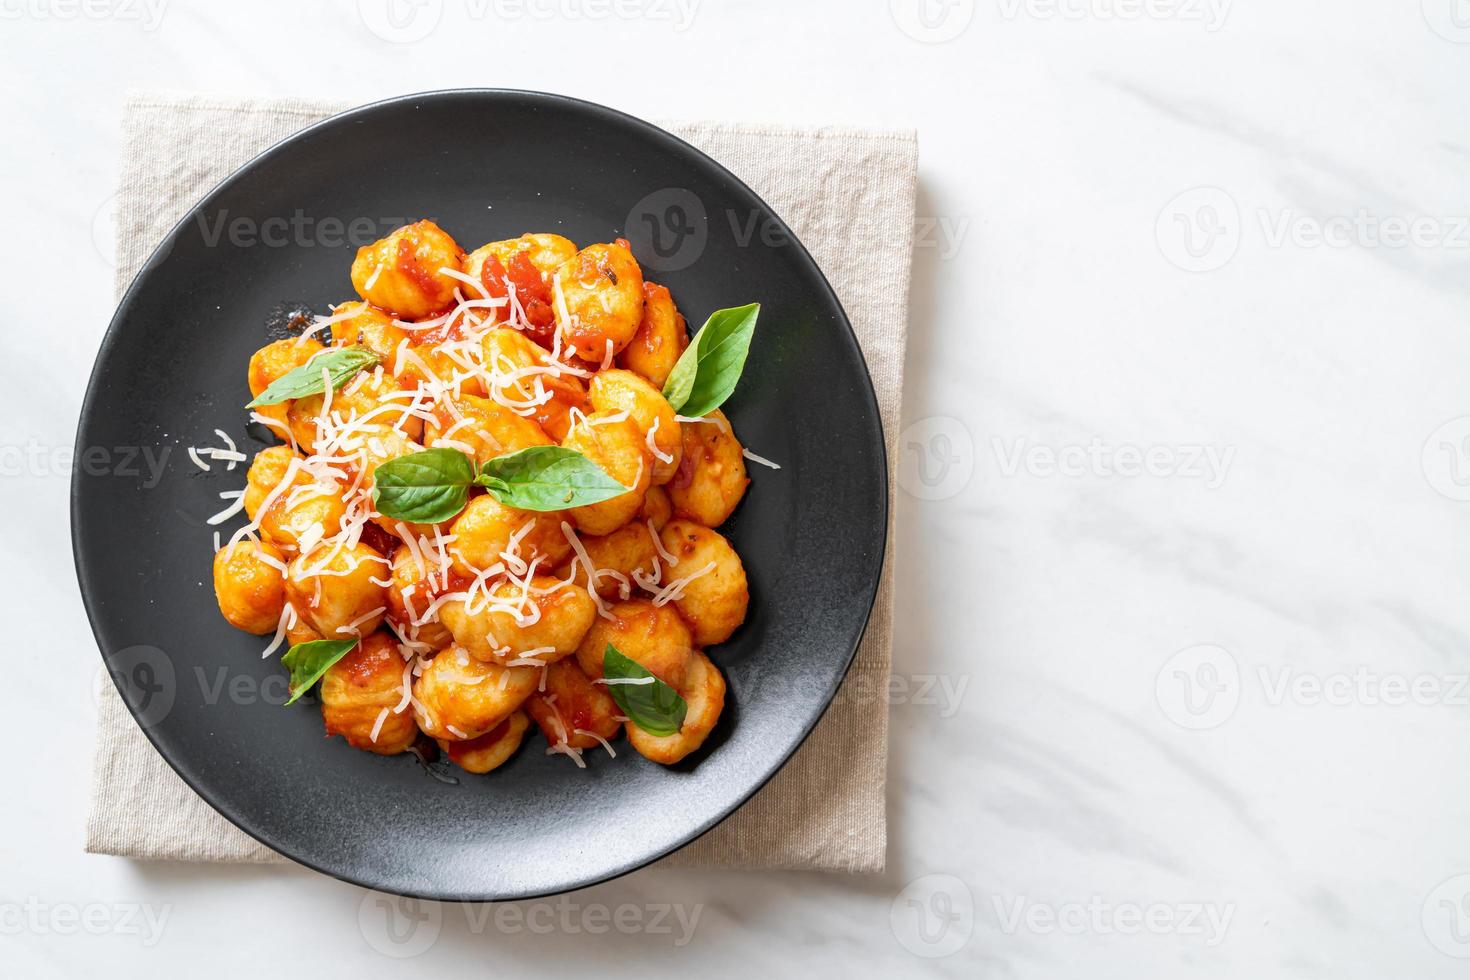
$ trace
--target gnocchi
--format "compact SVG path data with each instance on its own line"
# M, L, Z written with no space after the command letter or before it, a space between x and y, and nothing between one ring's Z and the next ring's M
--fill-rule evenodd
M691 340L668 288L647 281L626 240L579 246L558 234L528 233L467 250L433 221L418 221L358 250L349 275L358 298L339 304L297 336L267 344L251 357L247 375L257 417L281 442L253 456L238 503L248 521L216 546L212 571L219 612L230 625L292 647L293 695L320 676L320 708L326 732L363 751L387 756L434 746L465 772L488 773L506 764L535 730L548 750L584 765L583 752L615 749L621 734L644 758L671 766L704 746L724 710L725 681L705 650L730 638L747 616L750 589L740 556L719 531L748 490L743 447L718 408L696 421L677 414L689 395L662 391ZM565 463L581 476L546 476ZM409 471L429 474L405 489ZM669 716L651 721L647 703Z
M590 383L588 397L593 409L608 416L624 413L636 426L642 435L651 468L650 481L653 485L664 485L675 475L681 458L683 441L675 412L663 395L646 380L634 372L617 369L609 369L598 373Z
M597 685L583 672L574 658L557 662L548 669L544 690L533 694L526 703L526 709L551 745L560 745L574 749L590 749L606 743L616 736L621 726L619 707L603 685Z
M568 512L578 529L593 535L609 534L632 520L641 508L652 478L645 441L636 424L624 413L595 412L572 427L562 442L563 447L575 450L598 465L615 480L627 488L627 492L602 502L571 508Z
M216 596L222 615L234 627L255 634L272 633L280 619L285 603L285 567L281 552L267 542L241 541L223 548L216 554L213 565L213 577Z
M467 592L465 598L455 598L443 604L438 613L459 646L478 659L505 664L537 665L551 663L576 651L596 617L596 605L585 590L552 577L542 576L530 579L526 592L506 581L489 588L482 598Z
M582 249L558 268L554 276L554 292L561 294L554 306L557 328L567 339L569 354L592 363L607 363L631 342L643 317L644 283L641 271L626 241L620 240L610 244L594 244Z
M539 683L540 670L532 667L507 667L475 659L461 648L451 646L430 661L413 685L415 715L420 729L432 738L470 740L488 733L519 709Z
M363 640L344 657L330 667L322 678L321 697L324 725L328 735L342 735L352 747L382 755L393 755L406 751L420 734L414 717L401 700L402 677L405 667L395 644L386 634L375 633Z
M424 318L444 310L453 304L459 280L445 273L446 268L458 271L464 254L455 240L431 221L420 221L396 230L386 237L359 250L351 268L351 280L361 299L374 307L408 320Z
M517 711L486 734L468 740L450 739L440 739L436 741L452 762L469 773L486 774L507 762L519 748L530 723L525 711Z
M596 620L577 649L577 659L585 674L593 678L603 678L603 656L607 645L611 644L669 686L677 689L683 680L693 647L692 633L677 611L666 605L660 606L641 598L613 604L609 616Z
M682 437L681 463L667 488L675 513L711 528L717 527L727 520L741 500L750 482L744 464L743 449L723 413L717 410L704 421L681 423Z
M676 764L701 747L715 726L724 708L726 684L722 674L703 652L694 652L683 683L677 689L687 705L687 713L678 731L666 736L652 735L630 721L625 726L630 744L643 756L664 765Z
M688 344L686 322L675 308L668 288L645 281L644 286L645 299L642 317L631 341L618 356L617 364L642 376L656 388L662 389L679 358Z
M682 519L669 522L660 533L664 550L679 560L676 569L679 576L691 575L674 600L678 612L689 625L696 643L702 647L724 642L745 619L749 601L747 576L739 556L722 535L704 526Z

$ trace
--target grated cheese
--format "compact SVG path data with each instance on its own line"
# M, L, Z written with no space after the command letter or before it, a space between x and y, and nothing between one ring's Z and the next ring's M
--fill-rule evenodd
M220 524L239 513L245 508L244 491L239 491L227 491L220 494L221 499L231 499L232 503L224 510L208 518L205 523L212 526Z
M574 729L574 733L592 738L599 742L612 758L616 758L616 753L608 740L594 732L580 728Z
M742 448L742 455L747 459L775 470L780 470L782 467L778 464L770 460L756 454L747 449Z
M672 454L665 453L658 449L655 439L661 420L659 417L655 417L653 424L649 429L646 435L646 444L651 454L665 464L673 463L674 459Z
M662 559L667 562L672 567L677 566L679 560L676 556L667 550L662 543L660 535L654 526L653 521L649 518L646 523L656 549Z
M670 583L651 600L655 606L662 606L672 601L676 601L683 597L683 591L692 581L714 570L716 566L715 562L710 562L698 571Z

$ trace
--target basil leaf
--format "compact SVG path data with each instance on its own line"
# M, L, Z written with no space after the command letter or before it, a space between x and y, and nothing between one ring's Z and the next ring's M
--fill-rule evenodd
M363 369L381 363L380 355L366 348L350 347L329 350L305 364L297 367L275 381L245 407L253 408L275 404L324 392L323 369L326 369L330 384L334 389Z
M712 314L676 363L662 392L676 412L691 417L703 417L719 407L734 390L744 367L760 308L759 303L719 310Z
M292 646L282 658L282 662L290 671L290 697L284 704L291 705L314 685L327 671L359 643L357 638L342 640L316 640Z
M606 684L607 689L624 714L648 734L661 737L676 734L681 728L687 713L687 702L672 688L609 643L605 646L603 666L604 678L611 680L652 678L652 682Z
M557 446L537 446L497 457L483 464L475 481L503 504L527 511L554 511L597 503L626 493L629 489L616 481L590 459L573 450Z
M386 516L417 523L436 523L453 517L465 507L470 486L484 486L501 504L529 511L553 511L596 503L629 492L592 461L574 450L553 446L538 446L494 458L477 470L474 461L459 450L446 447L433 448L394 459L378 467L374 475L373 501L376 511Z
M373 501L375 509L382 515L415 523L435 523L451 518L465 507L469 487L476 481L475 462L458 449L437 447L396 458L378 466L374 473Z

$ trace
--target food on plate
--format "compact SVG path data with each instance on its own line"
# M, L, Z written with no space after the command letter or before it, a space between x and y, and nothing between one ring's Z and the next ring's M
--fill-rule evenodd
M318 685L325 731L379 756L437 747L465 772L488 773L507 763L534 731L581 768L590 749L616 756L619 735L649 760L672 766L703 746L722 714L726 681L708 653L743 624L751 601L745 569L731 542L719 531L747 493L746 452L721 408L741 375L760 307L753 305L715 311L692 339L668 289L647 279L626 240L579 246L558 234L532 233L466 250L435 222L421 219L359 250L349 272L356 295L295 335L257 350L246 367L251 417L280 441L249 458L244 489L222 493L232 504L209 521L219 525L242 511L247 522L216 542L212 577L221 614L235 628L272 637L266 655L282 650L293 702ZM232 469L248 459L231 442L227 450L203 450Z

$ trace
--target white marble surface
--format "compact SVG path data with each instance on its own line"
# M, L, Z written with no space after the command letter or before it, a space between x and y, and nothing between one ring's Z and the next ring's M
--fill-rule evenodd
M8 193L0 493L12 675L0 883L0 971L8 975L313 975L394 967L381 950L405 954L404 975L644 975L651 963L702 976L787 974L799 966L857 977L933 972L1001 977L1465 976L1469 950L1470 794L1461 739L1470 715L1467 532L1470 490L1469 210L1470 2L1421 0L934 0L922 21L909 3L683 2L624 1L607 17L596 0L498 4L427 0L441 19L422 40L396 44L374 4L215 3L3 0L0 157ZM562 90L646 116L914 126L921 132L921 246L916 254L898 552L900 621L892 749L890 870L880 878L647 871L510 919L459 906L429 907L394 946L364 892L301 870L139 865L81 854L95 659L68 556L66 460L86 375L112 306L104 213L117 171L119 99L128 86L359 99L465 84ZM621 904L678 906L668 928L594 932Z

